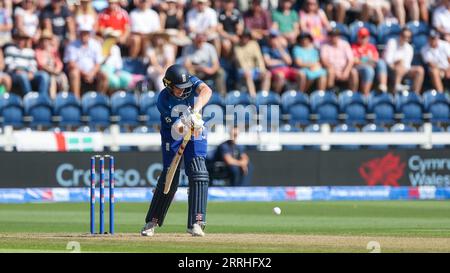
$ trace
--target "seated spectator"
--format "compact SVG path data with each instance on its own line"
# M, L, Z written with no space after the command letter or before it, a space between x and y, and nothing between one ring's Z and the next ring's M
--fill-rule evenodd
M271 17L268 11L264 9L261 5L261 0L252 0L251 5L248 11L244 13L244 17L245 27L250 29L253 39L258 40L258 41L268 36L272 26L272 22Z
M186 35L184 24L184 12L183 14L184 7L184 3L179 0L165 0L160 3L159 8L159 13L162 29L172 36L171 42L178 46L184 46L191 43L191 41Z
M11 78L8 74L4 72L5 66L3 52L0 48L0 95L4 93L4 92L8 92L10 91L12 86L12 82Z
M53 43L54 35L50 32L48 30L44 30L41 35L38 46L36 50L36 57L38 69L44 71L48 73L50 77L50 81L49 92L51 98L55 98L58 90L68 90L68 80L63 70L63 64L58 50Z
M330 25L325 13L319 6L317 0L306 0L302 8L299 13L300 24L300 28L302 32L307 32L311 34L315 45L318 46L326 41L326 35L328 30L330 30Z
M11 31L13 28L13 22L11 16L10 8L5 4L6 0L0 0L0 47L12 41Z
M98 30L101 34L107 28L111 28L120 32L119 43L124 45L128 41L130 30L128 13L120 5L119 0L108 0L108 8L99 14L98 19Z
M189 70L192 75L195 75L202 80L207 80L211 79L214 80L215 87L221 95L225 95L226 91L224 70L221 68L217 52L213 46L207 42L207 35L198 32L195 37L192 45L189 45L183 48L181 60L183 65Z
M327 72L328 78L328 88L335 88L336 82L343 83L343 82L348 83L348 88L353 91L357 91L358 81L358 73L354 66L354 59L351 47L348 42L344 40L340 37L340 33L338 29L334 29L329 32L328 42L321 47L321 59Z
M186 17L186 28L188 33L195 35L201 33L207 37L207 41L212 41L215 46L218 53L220 52L220 42L218 38L217 30L218 18L216 11L209 6L209 0L196 0L194 6L187 12Z
M326 70L322 66L320 60L320 55L318 49L314 47L312 35L304 31L298 38L298 44L293 49L293 55L295 64L300 70L302 79L303 77L302 85L300 90L305 92L309 90L314 81L317 81L317 90L325 90L327 81L326 74Z
M433 11L432 22L433 27L440 33L444 40L445 40L450 43L450 0L441 0L441 2L439 6Z
M428 66L428 70L431 77L431 81L435 89L440 92L444 92L444 86L443 81L450 81L450 43L446 41L439 39L439 33L434 30L430 32L428 44L424 46L421 50L422 59Z
M244 147L236 144L236 141L238 137L239 131L238 127L233 127L230 132L230 140L228 140L218 146L214 156L214 161L223 161L226 165L230 181L231 186L247 186L251 183L252 167L248 156L245 152Z
M392 15L391 10L391 2L399 2L403 0L360 0L356 1L352 0L334 0L336 11L336 21L340 23L345 23L346 14L348 10L349 11L356 13L359 20L367 22L371 20L378 24L390 20L394 19L397 21Z
M279 7L275 10L272 13L273 28L278 29L289 44L295 44L296 40L299 33L299 20L297 12L292 8L294 1L292 0L279 0Z
M24 95L33 91L32 85L37 86L37 91L41 94L48 95L49 83L49 75L44 71L38 70L35 53L35 51L31 48L30 43L31 38L28 33L23 32L19 32L14 34L15 44L6 47L4 54L5 58L6 71L11 77L14 85L18 85Z
M429 17L428 12L429 0L391 0L392 8L398 19L398 21L401 26L405 25L406 22L411 21L417 21L421 20L428 23Z
M28 42L37 42L39 38L40 33L39 24L39 12L36 8L36 0L23 0L20 6L16 7L14 11L14 24L15 28L14 31L19 33L23 33L27 34L31 38Z
M386 62L390 71L394 72L394 91L409 89L409 87L401 84L404 77L407 76L413 81L412 90L417 93L421 92L422 85L424 77L424 71L423 67L416 65L411 65L414 53L413 48L409 42L411 39L412 34L410 30L406 28L403 28L399 37L397 38L390 39L387 44L384 53L384 59Z
M291 67L293 63L287 47L283 45L283 43L280 39L280 35L278 31L274 30L270 34L268 46L264 46L262 50L266 66L271 72L273 81L273 88L275 92L280 93L282 92L284 87L287 80L296 82L300 89L302 85L301 78L301 74L295 67Z
M136 78L136 76L129 72L123 70L123 61L120 48L117 44L118 39L121 34L116 30L106 28L103 34L104 39L103 42L103 53L105 60L101 66L101 70L106 76L108 80L108 89L111 93L117 90L123 90L132 89L137 81L142 80L143 76Z
M240 11L235 8L235 0L225 0L224 6L224 10L221 11L218 18L219 23L218 26L218 30L221 40L221 44L222 48L223 56L228 56L232 53L233 45L236 45L239 41L239 35L242 34L244 26L242 15Z
M254 39L252 39L251 33L249 30L245 30L243 34L240 35L240 42L236 45L234 49L234 53L238 67L239 74L240 78L244 77L249 94L253 97L256 97L256 89L254 81L258 79L262 81L261 89L266 91L270 90L271 76L270 72L266 69L260 46Z
M70 88L79 99L81 96L82 83L90 87L96 84L96 90L101 92L106 93L108 84L108 79L105 74L100 71L100 68L103 61L102 47L98 41L92 37L93 29L88 27L88 25L80 26L79 33L79 38L75 41L69 44L65 51L64 60L66 64L70 84Z
M370 93L376 73L379 86L379 90L383 92L387 92L387 68L386 64L383 60L379 58L379 54L374 44L369 43L370 34L368 28L361 28L358 32L358 39L357 43L352 45L352 46L356 68L359 74L360 90L363 94L367 95Z
M61 44L65 39L72 41L76 39L76 34L74 21L71 13L65 4L63 0L51 0L49 4L41 11L40 15L40 19L43 26L43 30L46 30L53 34L57 39L58 44Z
M74 13L75 15L74 19L77 31L80 27L87 27L92 29L97 30L97 14L95 10L92 5L92 1L90 0L81 0L76 4L76 8Z
M151 33L157 31L161 29L159 16L156 11L150 8L150 0L139 0L136 8L130 14L130 20L131 32L129 44L129 56L133 58L140 56L147 46L148 42L147 36Z
M164 32L156 32L151 35L151 46L147 50L146 54L149 62L148 74L154 85L157 91L161 91L165 87L163 83L163 78L166 70L170 65L174 64L176 56L175 52L175 48L169 41L169 35Z

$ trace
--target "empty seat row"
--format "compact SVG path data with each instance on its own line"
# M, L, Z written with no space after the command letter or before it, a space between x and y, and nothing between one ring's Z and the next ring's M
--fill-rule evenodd
M144 93L139 96L132 92L120 91L113 94L110 98L103 94L94 91L90 91L83 95L80 101L70 92L59 92L53 102L48 96L43 96L36 92L31 92L27 94L23 98L11 93L5 93L0 96L0 116L2 125L9 125L20 127L26 125L32 128L39 126L49 127L56 123L60 126L79 126L83 124L87 124L91 126L107 126L114 122L124 125L137 126L142 122L148 125L160 124L160 116L156 104L158 94L151 91Z

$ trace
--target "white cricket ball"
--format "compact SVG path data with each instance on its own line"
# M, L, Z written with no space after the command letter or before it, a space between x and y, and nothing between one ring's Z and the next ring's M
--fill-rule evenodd
M280 215L281 213L281 209L279 207L275 207L274 206L273 211L276 215Z

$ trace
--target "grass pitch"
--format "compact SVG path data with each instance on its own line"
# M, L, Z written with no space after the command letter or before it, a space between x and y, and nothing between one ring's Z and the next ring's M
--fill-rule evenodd
M152 238L138 236L149 204L143 203L116 203L116 236L92 236L88 234L89 226L89 203L0 204L0 252L70 252L74 244L80 246L80 252L370 252L371 246L379 244L381 252L450 252L450 201L354 201L332 202L209 202L208 207L206 238L192 238L186 231L187 203L173 203L163 228L157 229L157 234ZM282 210L281 215L275 215L271 210L278 205ZM105 222L108 229L108 218L106 213ZM98 229L98 211L95 224Z

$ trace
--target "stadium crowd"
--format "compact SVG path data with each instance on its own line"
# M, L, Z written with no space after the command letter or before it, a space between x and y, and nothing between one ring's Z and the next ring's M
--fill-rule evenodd
M289 88L301 91L348 89L366 94L372 91L391 92L407 89L419 93L426 87L442 92L448 87L450 76L450 0L268 0L194 0L190 2L182 0L0 0L0 7L0 92L11 91L23 95L33 90L54 98L58 91L69 90L79 98L89 89L109 94L117 90L132 90L148 81L152 89L158 91L163 88L162 77L166 68L175 62L185 65L191 72L212 85L214 90L224 95L231 90L246 90L254 98L258 90L272 90L280 94Z

